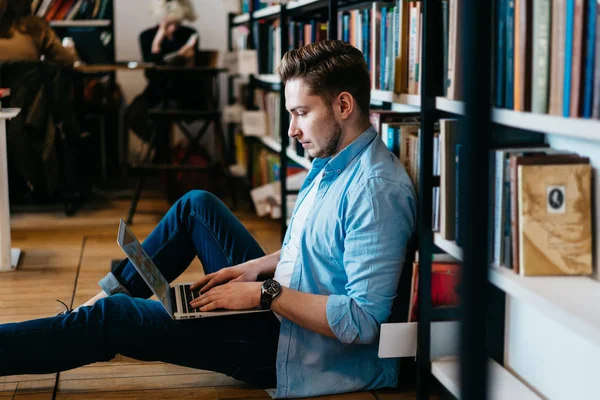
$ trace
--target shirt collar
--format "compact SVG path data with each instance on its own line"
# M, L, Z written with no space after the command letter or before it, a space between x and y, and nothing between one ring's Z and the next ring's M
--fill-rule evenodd
M373 140L377 136L377 132L371 124L365 131L333 158L324 158L322 159L318 158L314 160L314 167L319 169L323 168L337 172L338 175L347 167L349 163L361 153Z

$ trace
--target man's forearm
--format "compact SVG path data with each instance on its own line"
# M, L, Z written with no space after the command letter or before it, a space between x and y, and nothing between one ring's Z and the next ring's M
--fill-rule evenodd
M327 319L326 310L327 302L329 297L324 295L318 295L305 293L293 290L283 286L281 293L272 301L271 309L278 314L307 329L320 334L331 337L335 337L330 327Z
M279 261L281 249L275 252L262 257L257 259L252 260L247 263L249 267L255 268L258 272L259 275L272 276L274 275L276 267Z

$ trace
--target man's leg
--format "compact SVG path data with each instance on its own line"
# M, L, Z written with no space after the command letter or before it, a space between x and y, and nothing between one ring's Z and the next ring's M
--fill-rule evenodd
M222 268L240 264L249 260L264 256L263 250L243 225L223 203L213 195L204 191L191 191L174 204L143 244L144 249L153 260L166 279L170 282L179 276L189 265L194 257L198 256L206 274L215 272ZM148 298L152 294L147 285L130 262L126 260L99 282L106 294L125 293L135 297Z
M94 362L111 360L117 353L143 361L162 361L185 366L215 371L229 375L237 379L264 386L275 387L275 368L279 322L272 313L258 313L180 321L173 321L159 302L120 295L115 295L98 301L93 307L82 307L78 313L11 324L0 325L0 376L23 374L41 374L67 370Z

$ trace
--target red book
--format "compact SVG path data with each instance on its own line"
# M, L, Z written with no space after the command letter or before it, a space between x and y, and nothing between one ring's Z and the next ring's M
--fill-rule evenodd
M4 98L10 96L10 89L6 88L0 88L0 98Z
M432 284L431 289L432 307L456 306L459 305L460 299L458 292L460 268L460 264L456 263L438 262L433 261L432 264ZM408 322L412 322L417 321L418 309L418 270L419 266L416 261L413 266L413 274L411 288L411 299L409 307L409 311Z

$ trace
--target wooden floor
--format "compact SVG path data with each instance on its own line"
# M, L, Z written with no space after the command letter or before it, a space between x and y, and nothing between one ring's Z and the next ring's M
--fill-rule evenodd
M0 274L0 323L13 322L54 315L63 309L54 299L59 299L75 307L100 291L97 283L110 269L111 260L124 257L115 241L119 218L125 218L128 205L127 198L113 198L87 205L73 217L66 217L61 211L49 212L14 213L11 220L13 247L21 247L23 253L17 272ZM119 356L109 363L98 363L57 374L0 377L0 399L38 400L61 399L199 399L206 400L229 399L271 399L263 390L253 388L220 374L155 362L141 362ZM276 251L280 245L279 224L275 221L257 218L251 211L238 211L237 215L267 252ZM132 229L141 240L148 234L168 208L168 204L159 197L146 198L141 201ZM415 399L414 390L396 391L365 392L326 397L322 399L372 400ZM193 281L202 276L201 264L197 260L178 280Z

